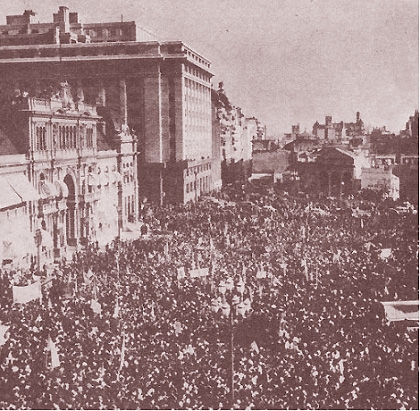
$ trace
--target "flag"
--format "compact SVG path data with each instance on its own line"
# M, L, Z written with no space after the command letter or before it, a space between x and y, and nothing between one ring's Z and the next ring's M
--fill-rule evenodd
M52 340L50 336L48 336L47 349L51 354L51 368L53 369L60 366L60 362L58 352L57 346L56 345Z
M259 348L256 342L257 341L253 341L251 344L251 346L252 350L256 352L258 355L259 351Z
M174 327L176 336L178 336L182 331L182 326L180 322L178 321L177 321L174 323Z
M91 283L92 279L92 278L94 275L94 274L90 268L87 273L84 273L84 281L86 285L89 285Z
M261 262L259 270L257 272L256 278L260 279L268 277L267 276L267 274L263 267L263 265Z
M178 267L177 272L177 278L178 280L182 279L186 277L185 271L185 267L183 265L182 267Z
M194 278L205 277L209 274L209 269L208 267L206 268L200 268L192 270L189 271L190 277L190 278Z
M151 314L150 314L152 319L154 320L155 318L155 308L153 300L152 303Z
M125 358L126 344L126 336L124 333L122 344L120 356L120 364L118 373L121 371L124 365Z
M113 317L114 319L118 318L119 312L120 311L118 299L117 297L115 308L114 310Z
M5 337L5 336L7 332L10 327L11 326L6 326L0 323L0 347L4 345L6 342L8 338L9 337Z
M13 302L20 304L25 304L31 301L38 299L42 300L41 282L36 282L26 286L13 286Z
M101 305L97 300L93 299L91 302L91 308L93 312L100 315L102 310Z
M305 259L302 259L301 263L301 267L303 267L304 271L304 273L306 281L309 281L309 276L307 264Z
M287 265L286 263L282 263L281 265L280 263L280 266L283 270L283 274L286 275L287 273Z
M338 251L334 253L333 256L333 263L338 263L340 258L341 252L341 250L336 250Z

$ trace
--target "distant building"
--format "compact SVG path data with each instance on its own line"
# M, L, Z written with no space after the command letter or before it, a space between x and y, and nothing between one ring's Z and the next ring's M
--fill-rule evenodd
M365 157L364 153L357 153L335 147L324 147L318 154L316 160L318 190L323 193L329 196L338 196L351 194L360 189L361 171L363 167L369 167L369 158Z
M417 110L416 109L414 115L409 117L409 119L406 124L406 129L401 131L401 136L404 137L412 138L416 140L420 139L419 138L419 111Z
M213 98L214 103L217 110L217 116L219 120L220 130L220 154L222 165L222 180L224 184L236 182L244 181L251 175L252 169L252 141L258 138L262 128L258 121L254 118L250 118L246 119L241 108L232 105L226 95L221 81L218 91L214 91Z
M399 178L392 173L392 170L386 170L379 168L362 168L361 177L361 189L368 189L376 191L382 191L392 199L396 200L400 197L400 193Z
M208 60L181 42L137 41L135 22L92 23L80 24L78 14L71 12L65 7L60 7L51 23L33 24L31 10L20 16L8 16L6 25L0 29L0 96L11 94L16 90L35 98L49 98L60 83L66 80L78 102L96 106L101 117L105 120L107 129L112 129L118 134L126 127L135 131L138 141L138 151L139 199L160 203L182 203L214 189L212 178L212 149L211 65Z
M343 121L336 123L332 123L332 116L325 116L325 124L321 124L318 122L314 123L312 133L316 138L326 141L333 142L340 142L344 140L346 141L356 137L359 137L365 134L364 124L360 117L360 113L358 111L356 114L356 121L354 122L344 123Z
M58 12L53 15L53 22L49 23L34 23L33 18L36 14L31 10L27 10L21 15L7 16L6 20L7 24L0 26L0 47L5 46L14 46L56 44L66 44L98 42L107 42L136 41L136 25L134 21L128 22L94 23L82 24L79 20L78 13L74 12L70 12L66 6L60 6Z
M285 150L278 149L278 150L267 152L269 151L254 152L253 157L253 174L282 174L289 168L290 164L290 153Z

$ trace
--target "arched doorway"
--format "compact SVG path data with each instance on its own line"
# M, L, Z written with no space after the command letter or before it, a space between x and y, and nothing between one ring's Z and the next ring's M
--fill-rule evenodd
M77 242L76 231L76 212L75 210L76 206L76 202L75 187L73 179L70 175L66 175L63 182L67 185L68 189L67 205L66 218L66 234L67 244L71 246L75 246Z

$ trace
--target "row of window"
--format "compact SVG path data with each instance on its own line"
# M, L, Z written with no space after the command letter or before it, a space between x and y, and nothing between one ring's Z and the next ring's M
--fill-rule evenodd
M185 87L189 90L193 90L191 91L201 93L204 95L210 95L211 91L210 87L188 78L184 77Z
M129 27L125 27L123 28L105 28L87 29L83 31L85 31L85 35L89 35L92 38L101 37L105 38L116 37L129 36L131 32L131 28Z
M55 148L64 149L73 149L77 148L77 126L60 126L54 125L53 132L54 133L53 144ZM93 128L79 127L80 145L81 148L94 148L94 135ZM45 126L36 126L36 150L40 151L44 151L48 149L47 130Z
M135 214L135 200L134 195L131 195L124 198L124 205L125 215L128 217Z
M186 184L186 192L188 193L193 192L198 191L197 195L203 192L205 193L210 191L210 181L211 181L209 176L205 176L203 177L202 177L196 181L192 182Z
M186 171L186 176L192 175L212 169L211 168L211 163L208 163L200 165L191 167L189 167Z

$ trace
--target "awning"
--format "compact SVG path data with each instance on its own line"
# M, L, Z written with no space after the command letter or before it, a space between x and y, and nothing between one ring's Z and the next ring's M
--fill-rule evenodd
M63 197L67 198L69 194L69 192L67 184L65 182L61 180L58 180L54 182L54 185L59 197Z
M45 180L42 180L39 184L39 189L41 196L41 198L54 198L58 196L57 190L53 184Z
M381 302L384 308L387 320L391 322L396 321L402 321L406 320L413 321L419 321L419 301L394 301L392 302Z
M33 186L26 176L22 174L12 174L5 176L6 179L22 200L22 202L35 201L39 200L40 196L36 189Z
M0 193L1 191L0 200L0 209L10 207L22 203L22 199L21 198L12 188L7 180L1 176L0 177Z

